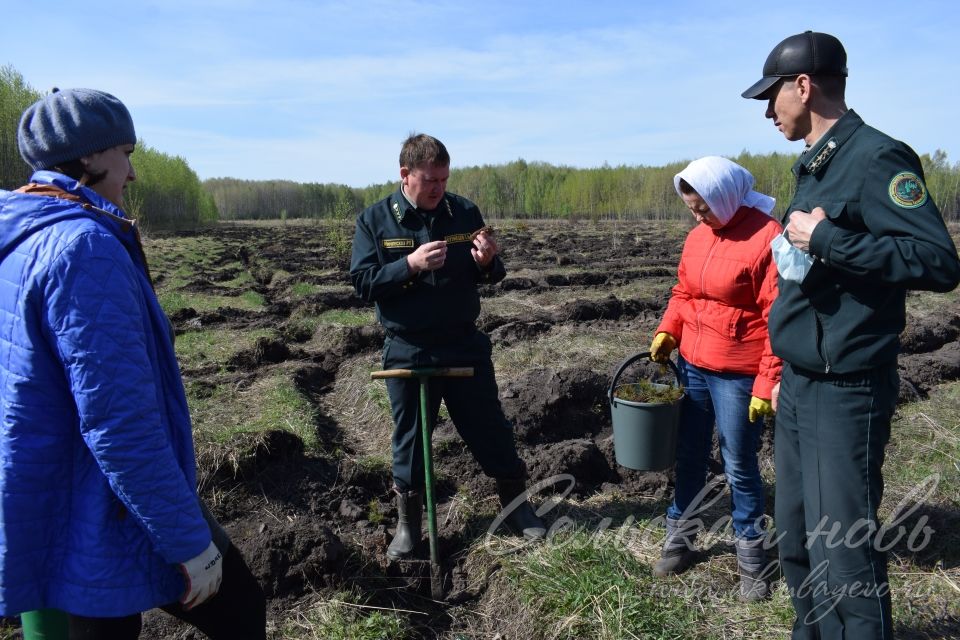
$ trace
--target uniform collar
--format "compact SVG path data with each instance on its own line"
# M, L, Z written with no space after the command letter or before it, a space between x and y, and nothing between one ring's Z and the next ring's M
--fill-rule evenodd
M817 141L802 153L792 168L795 175L799 176L802 171L810 174L816 174L824 169L835 154L849 138L864 122L851 108Z
M391 198L390 207L391 213L399 224L410 211L417 211L424 215L428 215L440 212L446 212L447 216L453 219L453 209L450 201L449 194L445 194L440 204L436 210L432 211L423 211L414 206L407 198L402 189L399 185L396 191Z

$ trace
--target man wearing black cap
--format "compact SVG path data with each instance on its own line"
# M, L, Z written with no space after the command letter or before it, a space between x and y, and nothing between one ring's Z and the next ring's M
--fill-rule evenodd
M960 261L935 202L926 189L920 160L911 148L870 127L845 104L846 54L841 42L831 35L809 31L786 38L773 49L763 66L763 77L741 95L767 101L766 115L788 140L803 140L807 145L792 169L798 185L784 221L785 238L772 244L780 275L779 296L769 315L769 332L774 352L784 360L782 380L772 399L776 413L776 518L781 563L796 613L792 638L892 638L891 607L882 533L878 533L877 509L882 495L882 464L899 386L896 364L900 333L905 325L905 297L908 290L950 291L960 283Z

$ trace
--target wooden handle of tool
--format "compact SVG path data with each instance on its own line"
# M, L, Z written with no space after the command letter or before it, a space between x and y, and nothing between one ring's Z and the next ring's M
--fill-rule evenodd
M430 377L472 377L474 374L474 368L470 367L450 367L425 370L409 369L398 369L377 371L371 372L371 379L404 378L411 378L426 375Z

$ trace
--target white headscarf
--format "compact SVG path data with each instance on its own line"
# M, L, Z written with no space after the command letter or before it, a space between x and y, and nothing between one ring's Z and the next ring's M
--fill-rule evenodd
M754 178L751 173L741 166L723 157L707 156L693 161L684 169L674 176L674 185L678 194L682 196L679 186L680 179L685 180L705 202L713 214L723 225L727 224L741 206L746 206L758 209L769 215L775 206L776 199L753 190Z

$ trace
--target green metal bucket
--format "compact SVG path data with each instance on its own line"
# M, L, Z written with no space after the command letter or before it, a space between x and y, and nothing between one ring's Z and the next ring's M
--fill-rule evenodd
M621 364L613 378L608 392L613 428L615 459L619 465L635 470L648 471L659 471L671 467L675 461L680 409L683 396L673 403L653 403L630 401L616 397L616 391L624 385L616 385L625 368L638 360L649 357L649 351L631 356ZM679 383L679 371L673 361L667 361L671 368ZM652 383L655 388L668 389L670 385Z

